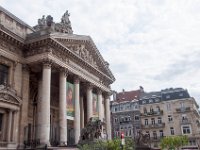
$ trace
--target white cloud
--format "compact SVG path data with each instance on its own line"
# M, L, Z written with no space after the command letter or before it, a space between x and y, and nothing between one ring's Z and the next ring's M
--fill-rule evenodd
M116 82L112 85L113 89L118 90L124 89L129 90L137 89L141 85L148 91L153 91L171 87L180 87L187 88L191 96L194 96L200 104L200 84L199 80L200 74L200 63L199 59L200 53L200 5L199 0L138 0L89 0L85 1L77 0L70 1L56 0L36 0L32 1L22 0L15 1L7 0L1 0L1 5L20 18L24 21L33 26L37 23L37 19L44 15L52 15L55 21L59 21L63 13L68 9L71 14L71 20L73 29L76 34L90 35L94 40L102 55L110 64L111 69L116 77Z

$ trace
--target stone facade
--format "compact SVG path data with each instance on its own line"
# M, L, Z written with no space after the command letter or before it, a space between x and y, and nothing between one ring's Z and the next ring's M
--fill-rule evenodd
M90 37L81 35L74 35L72 29L68 11L62 16L60 24L53 22L53 17L48 16L38 20L38 24L33 28L28 25L0 6L0 64L2 76L0 82L0 147L13 147L22 146L24 142L37 141L42 145L64 145L77 144L79 140L80 131L86 124L90 117L99 117L102 121L106 120L106 124L102 129L102 136L111 139L110 110L110 98L111 91L110 86L115 80L115 79L109 68L108 64L103 58ZM67 82L73 85L74 103L73 101L74 117L69 117L66 115L68 110L66 109L67 105L66 99L67 95ZM97 96L97 114L94 114L94 107L93 95Z
M122 132L123 134L124 132L124 136L127 137L135 138L136 135L138 130L140 130L141 126L140 116L139 103L139 96L140 90L135 90L137 91L124 91L116 94L114 100L111 104L111 114L112 132L112 136L113 138L120 137Z
M129 127L133 126L137 123L138 128L142 131L143 134L147 134L149 136L148 145L152 148L159 148L160 142L161 139L166 136L182 135L186 135L189 139L189 144L184 148L196 148L200 146L200 120L199 107L194 98L189 95L188 91L182 88L171 88L167 89L155 92L145 92L141 89L137 99L139 100L135 101L139 104L137 113L140 117L139 123L132 118L136 112L131 106L132 102L124 102L122 99L120 103L118 102L120 101L115 99L111 104L112 116L113 135L116 136L116 131L121 131L117 135L120 136L120 133L125 131L121 130L120 129L121 122L116 122L118 118L119 121L121 117L130 116L130 119L124 123ZM121 94L121 92L120 92L116 94ZM137 136L137 133L134 135Z

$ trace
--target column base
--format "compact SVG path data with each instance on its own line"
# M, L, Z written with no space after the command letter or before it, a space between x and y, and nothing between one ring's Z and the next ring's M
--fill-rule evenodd
M63 147L67 146L67 142L60 142L59 146Z

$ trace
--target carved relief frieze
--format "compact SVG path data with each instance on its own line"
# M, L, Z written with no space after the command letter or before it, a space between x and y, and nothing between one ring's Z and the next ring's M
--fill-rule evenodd
M21 100L20 99L17 95L15 90L10 87L2 85L0 85L0 100L5 101L3 102L11 103L16 105L20 105L21 104Z
M67 62L67 53L62 50L58 50L54 49L53 51L52 49L52 54L62 61L65 62Z
M70 43L66 40L58 40L63 44L72 52L76 55L78 56L91 65L95 68L98 69L97 62L96 62L94 57L93 56L93 55L88 49L85 44L80 42L78 43Z
M24 55L25 55L25 57L31 56L44 53L47 52L51 53L52 52L52 48L48 46L44 47L40 47L31 49L27 49Z
M21 55L22 53L22 51L17 47L12 45L5 41L1 39L0 40L0 48L4 50L7 50L14 53Z

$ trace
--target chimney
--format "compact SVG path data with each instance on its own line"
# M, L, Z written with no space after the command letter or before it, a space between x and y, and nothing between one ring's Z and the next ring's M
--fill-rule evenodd
M144 93L144 89L141 85L139 88L140 88L140 92L143 93Z
M125 93L125 89L122 89L123 95Z

